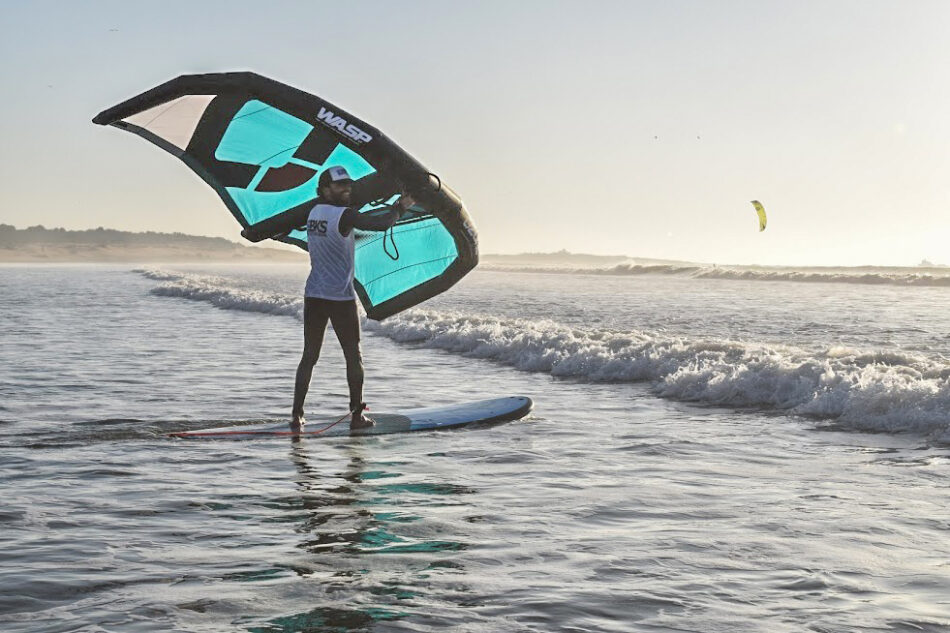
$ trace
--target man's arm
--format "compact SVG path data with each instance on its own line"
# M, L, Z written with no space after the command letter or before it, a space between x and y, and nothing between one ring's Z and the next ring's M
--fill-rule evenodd
M258 223L241 231L241 236L252 242L259 242L266 239L286 234L295 229L305 226L310 212L310 207L301 207L290 212L284 213Z
M339 222L339 230L342 235L347 235L354 229L366 231L385 231L395 224L407 208L413 205L414 201L411 196L403 194L396 203L383 213L369 213L361 214L352 208L347 208L342 215Z

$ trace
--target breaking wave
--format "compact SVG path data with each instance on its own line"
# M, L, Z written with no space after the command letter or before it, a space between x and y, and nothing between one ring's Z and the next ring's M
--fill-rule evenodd
M244 289L229 285L226 279L214 276L169 272L153 269L138 269L134 271L150 279L166 282L150 290L150 293L157 296L174 297L206 302L220 308L296 317L301 320L303 316L303 300L299 297L292 297L285 294Z
M838 346L819 350L718 339L690 338L643 331L618 332L570 327L551 320L529 320L418 309L413 309L379 322L364 320L364 330L400 342L499 363L524 371L547 373L556 377L595 382L646 382L659 397L726 407L773 409L835 423L838 427L864 431L921 433L940 441L950 441L950 365L898 350L867 351ZM206 302L221 308L303 318L301 297L236 288L218 277L145 270L137 271L162 283L151 290L152 294Z
M616 276L661 275L679 276L700 279L712 279L758 281L780 281L882 285L950 287L950 271L927 269L927 272L904 269L796 269L698 265L662 264L650 265L624 263L605 268L582 268L560 267L483 265L481 269L504 272L526 272L556 274L578 274Z

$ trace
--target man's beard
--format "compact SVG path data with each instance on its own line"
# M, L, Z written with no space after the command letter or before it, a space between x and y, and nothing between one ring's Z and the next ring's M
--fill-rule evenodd
M335 195L331 201L334 204L340 206L344 206L349 204L351 195L350 192L346 192Z

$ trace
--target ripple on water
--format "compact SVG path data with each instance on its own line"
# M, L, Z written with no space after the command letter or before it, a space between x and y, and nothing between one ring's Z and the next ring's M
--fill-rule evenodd
M863 435L844 428L816 433L813 425L775 413L698 408L656 400L642 386L559 380L441 351L399 344L366 332L367 390L373 400L400 406L466 400L483 393L526 393L538 402L538 411L524 422L450 433L304 442L183 442L164 438L171 431L286 418L300 334L296 318L226 311L193 301L148 295L155 282L136 275L75 269L0 278L9 290L51 287L51 293L10 308L33 342L16 342L16 363L0 363L0 627L5 631L427 631L763 631L941 631L949 628L946 482L950 457L941 445L889 434ZM641 280L607 280L614 301L630 298L633 308L595 315L619 331L641 321L717 336L737 304L748 314L740 324L750 336L773 305L732 286L701 318L688 316L700 287L678 285L665 294ZM603 296L590 279L569 292L528 276L504 277L472 277L456 296L489 309L501 295L549 319L562 295ZM315 374L311 408L324 414L345 406L342 358L329 344ZM243 284L299 290L299 279L286 272L250 272L239 277ZM810 312L807 339L838 331L825 304ZM58 303L55 283L74 293L67 315ZM43 381L68 347L69 366ZM78 325L68 336L59 325L67 316ZM523 291L533 283L541 286L528 301ZM794 295L794 306L809 307L809 299ZM566 314L590 314L594 304Z

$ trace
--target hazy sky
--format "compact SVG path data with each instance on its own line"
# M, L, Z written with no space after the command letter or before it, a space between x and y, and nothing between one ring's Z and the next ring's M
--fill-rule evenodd
M322 96L377 126L461 194L480 232L482 253L560 250L729 263L796 264L915 264L923 258L950 264L950 1L857 1L451 2L126 2L0 2L0 136L0 222L18 226L174 231L239 239L237 225L212 190L176 159L135 136L89 122L97 112L182 73L251 70ZM770 212L770 228L759 234L751 200L760 199Z

